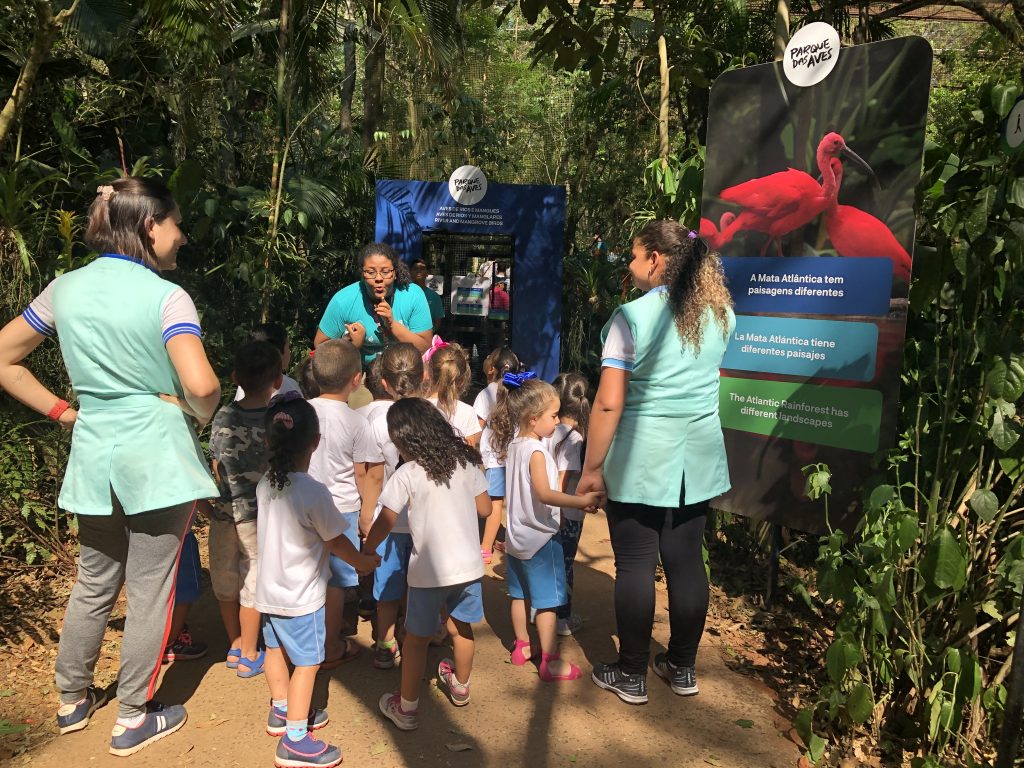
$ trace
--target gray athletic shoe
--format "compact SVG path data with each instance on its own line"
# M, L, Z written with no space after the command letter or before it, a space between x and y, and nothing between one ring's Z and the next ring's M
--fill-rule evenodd
M654 656L653 665L655 673L660 677L668 681L672 691L681 696L693 696L699 693L695 669L693 666L676 666L667 660L667 654L661 653Z
M649 701L646 689L646 674L625 674L617 664L604 664L600 663L595 665L592 675L593 682L601 688L615 693L622 701L632 704L645 704Z

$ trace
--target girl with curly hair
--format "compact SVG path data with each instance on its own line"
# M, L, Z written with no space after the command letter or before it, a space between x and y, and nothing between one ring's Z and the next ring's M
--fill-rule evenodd
M485 478L479 468L480 452L465 442L434 406L419 397L397 400L386 413L390 436L405 462L388 481L380 497L381 511L364 544L364 551L373 553L396 523L400 511L407 508L408 524L413 546L408 567L408 588L400 691L384 695L379 702L380 711L401 730L417 729L419 694L425 670L428 644L440 625L442 613L447 616L446 627L453 639L454 658L441 661L437 673L455 707L469 704L469 685L474 653L474 637L471 625L484 619L480 579L483 575L483 565L478 553L478 519L490 515L490 502Z
M603 331L602 371L588 431L584 464L577 493L597 491L607 496L606 510L616 567L614 598L620 652L616 663L596 665L591 679L629 704L647 703L646 677L655 605L655 569L660 555L669 590L670 639L667 653L655 655L652 666L678 696L697 694L695 660L708 606L708 584L702 556L702 543L709 500L731 488L719 413L719 367L736 322L720 261L693 232L670 220L655 220L644 226L633 241L629 267L634 284L646 295L617 309Z
M543 681L575 680L582 675L577 666L560 659L557 644L556 610L568 602L563 548L559 537L561 507L594 511L600 499L600 494L571 495L558 490L558 470L554 458L543 441L554 433L559 423L560 398L553 386L527 373L504 375L503 382L507 390L492 413L493 447L506 464L507 531L506 542L508 591L512 600L511 615L516 637L510 661L514 666L524 666L532 656L527 617L527 599L536 612L535 623L542 653L538 673Z
M334 766L342 761L341 749L316 740L310 732L328 724L327 712L310 708L315 675L324 659L326 585L330 574L329 555L333 553L364 575L373 571L380 561L374 554L360 554L344 534L349 523L337 513L330 490L308 474L311 458L320 441L317 411L296 392L276 397L266 414L269 471L256 487L260 522L257 530L258 572L254 608L264 614L265 670L272 700L267 727L268 733L281 736L276 752L276 763L291 766ZM289 676L288 659L295 667Z

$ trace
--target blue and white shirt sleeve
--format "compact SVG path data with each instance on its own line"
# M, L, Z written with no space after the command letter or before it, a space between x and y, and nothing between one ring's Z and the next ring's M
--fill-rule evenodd
M619 311L612 319L609 325L601 355L603 367L620 369L631 373L635 363L635 341L630 327L623 314Z
M55 281L51 281L42 292L23 312L22 316L33 330L44 336L55 336L57 332L53 306L53 286Z
M180 286L169 294L163 306L161 327L163 342L165 346L171 338L184 334L190 334L202 338L202 333L197 310L191 298Z

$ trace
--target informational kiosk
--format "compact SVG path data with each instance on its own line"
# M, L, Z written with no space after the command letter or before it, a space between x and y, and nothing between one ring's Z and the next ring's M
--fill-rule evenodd
M390 244L406 262L422 257L433 271L427 285L441 296L446 315L441 335L466 347L472 356L475 377L479 379L481 359L494 347L507 342L524 363L549 382L559 373L562 280L565 212L565 188L555 186L490 183L481 169L467 165L456 170L447 182L379 180L376 185L376 240Z
M723 362L720 405L733 488L717 505L737 513L808 531L826 529L821 502L810 502L804 494L804 466L824 462L833 473L829 524L851 531L861 515L863 495L885 471L885 454L894 444L915 228L914 193L920 176L932 57L927 41L912 37L840 49L837 33L820 22L803 27L793 38L782 62L731 71L718 78L711 92L701 234L721 255L737 315L737 326Z

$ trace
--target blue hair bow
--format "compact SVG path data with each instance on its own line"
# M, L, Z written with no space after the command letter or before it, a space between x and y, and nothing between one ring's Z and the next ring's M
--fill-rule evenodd
M515 389L520 388L525 381L536 378L537 374L532 371L526 371L517 374L513 373L505 373L501 382L507 387Z

